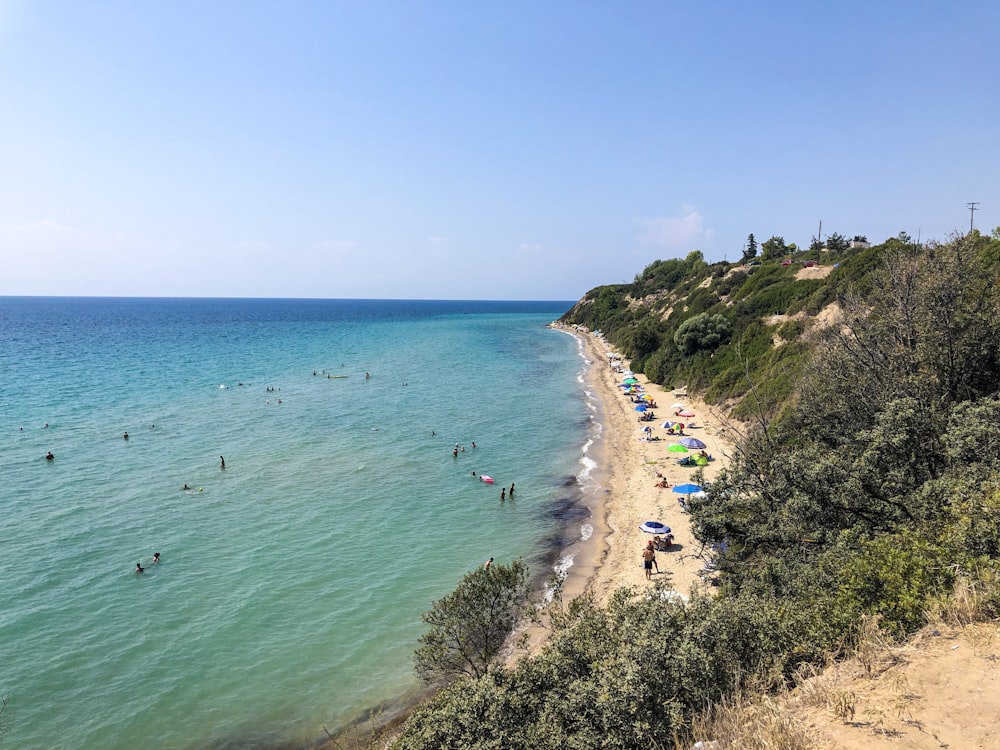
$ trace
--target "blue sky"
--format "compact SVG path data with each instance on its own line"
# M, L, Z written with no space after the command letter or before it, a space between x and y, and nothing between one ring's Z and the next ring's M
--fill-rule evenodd
M998 103L1000 2L499 2L249 2L0 0L0 294L518 299L577 299L596 285L629 281L652 261L701 250L709 261L738 258L748 233L807 245L818 229L881 241L901 231L939 241L969 225L968 201L980 201L975 226L986 231L1000 224Z

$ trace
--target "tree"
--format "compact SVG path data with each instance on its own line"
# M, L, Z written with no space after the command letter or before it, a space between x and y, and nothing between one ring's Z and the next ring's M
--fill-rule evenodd
M845 237L839 233L836 232L828 236L826 244L827 249L831 252L841 252L848 249L849 243Z
M732 327L728 320L721 314L711 315L707 312L693 316L682 323L675 332L674 341L678 348L686 355L690 355L700 350L714 349L728 341L732 332Z
M783 238L779 236L773 236L762 244L762 258L766 260L774 260L783 257L787 254L788 249Z
M758 245L753 233L748 235L747 243L742 254L741 262L745 264L757 256Z
M421 617L431 630L419 638L420 645L414 655L415 668L419 676L428 684L440 684L462 677L478 678L487 674L500 655L506 639L529 609L528 567L519 559L508 565L493 564L489 569L478 569L466 574L455 590L432 605L432 609Z

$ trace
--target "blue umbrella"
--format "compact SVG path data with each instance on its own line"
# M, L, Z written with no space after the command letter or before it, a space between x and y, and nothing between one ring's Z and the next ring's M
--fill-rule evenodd
M644 404L640 404L635 407L636 412L644 412L646 411L648 407Z
M696 449L702 449L706 448L706 444L698 439L691 437L687 437L680 440L679 442L685 446L689 448Z
M646 521L639 526L639 530L653 534L667 534L671 533L671 528L662 523L657 521Z
M690 483L685 484L676 485L671 489L675 494L689 495L700 492L704 489L701 486Z

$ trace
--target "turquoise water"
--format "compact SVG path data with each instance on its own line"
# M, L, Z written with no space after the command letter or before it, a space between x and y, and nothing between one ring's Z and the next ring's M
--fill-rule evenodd
M419 689L409 659L422 628L420 614L483 560L524 557L540 575L551 569L559 549L586 532L586 511L579 502L588 463L581 452L593 427L580 376L583 362L576 339L544 327L572 303L534 303L0 298L0 515L0 692L9 696L7 746L19 748L265 748L287 740L304 743L380 704L398 702ZM500 504L499 487L517 482L516 501ZM493 487L472 479L472 470L497 477Z

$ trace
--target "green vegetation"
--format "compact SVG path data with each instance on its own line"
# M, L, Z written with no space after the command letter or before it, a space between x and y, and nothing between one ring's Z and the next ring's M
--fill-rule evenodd
M876 248L847 250L827 279L795 280L795 268L771 264L742 269L710 267L699 255L652 264L632 285L599 288L587 296L565 319L598 328L662 382L698 383L717 399L742 398L734 413L747 418L735 457L702 497L688 499L693 527L718 573L718 588L681 604L656 587L641 593L622 589L605 608L584 597L547 608L552 636L541 651L508 668L496 663L464 674L414 711L393 743L395 748L675 748L697 739L707 713L742 703L749 694L782 690L832 656L866 648L874 621L889 635L901 637L921 626L957 590L962 593L961 617L1000 617L1000 257L1000 236L984 237L975 232L944 244L918 247L901 237ZM679 345L676 338L717 323L718 315L731 325L729 344L721 336L708 347ZM839 323L825 327L789 311L813 313L836 301ZM485 591L470 590L470 605L486 607ZM599 303L607 318L593 313Z
M498 659L505 642L515 626L527 613L529 587L528 568L519 560L507 565L500 564L468 573L454 591L433 604L432 609L421 617L431 628L420 639L420 646L413 657L417 672L427 684L440 684L462 677L479 678L485 676Z

